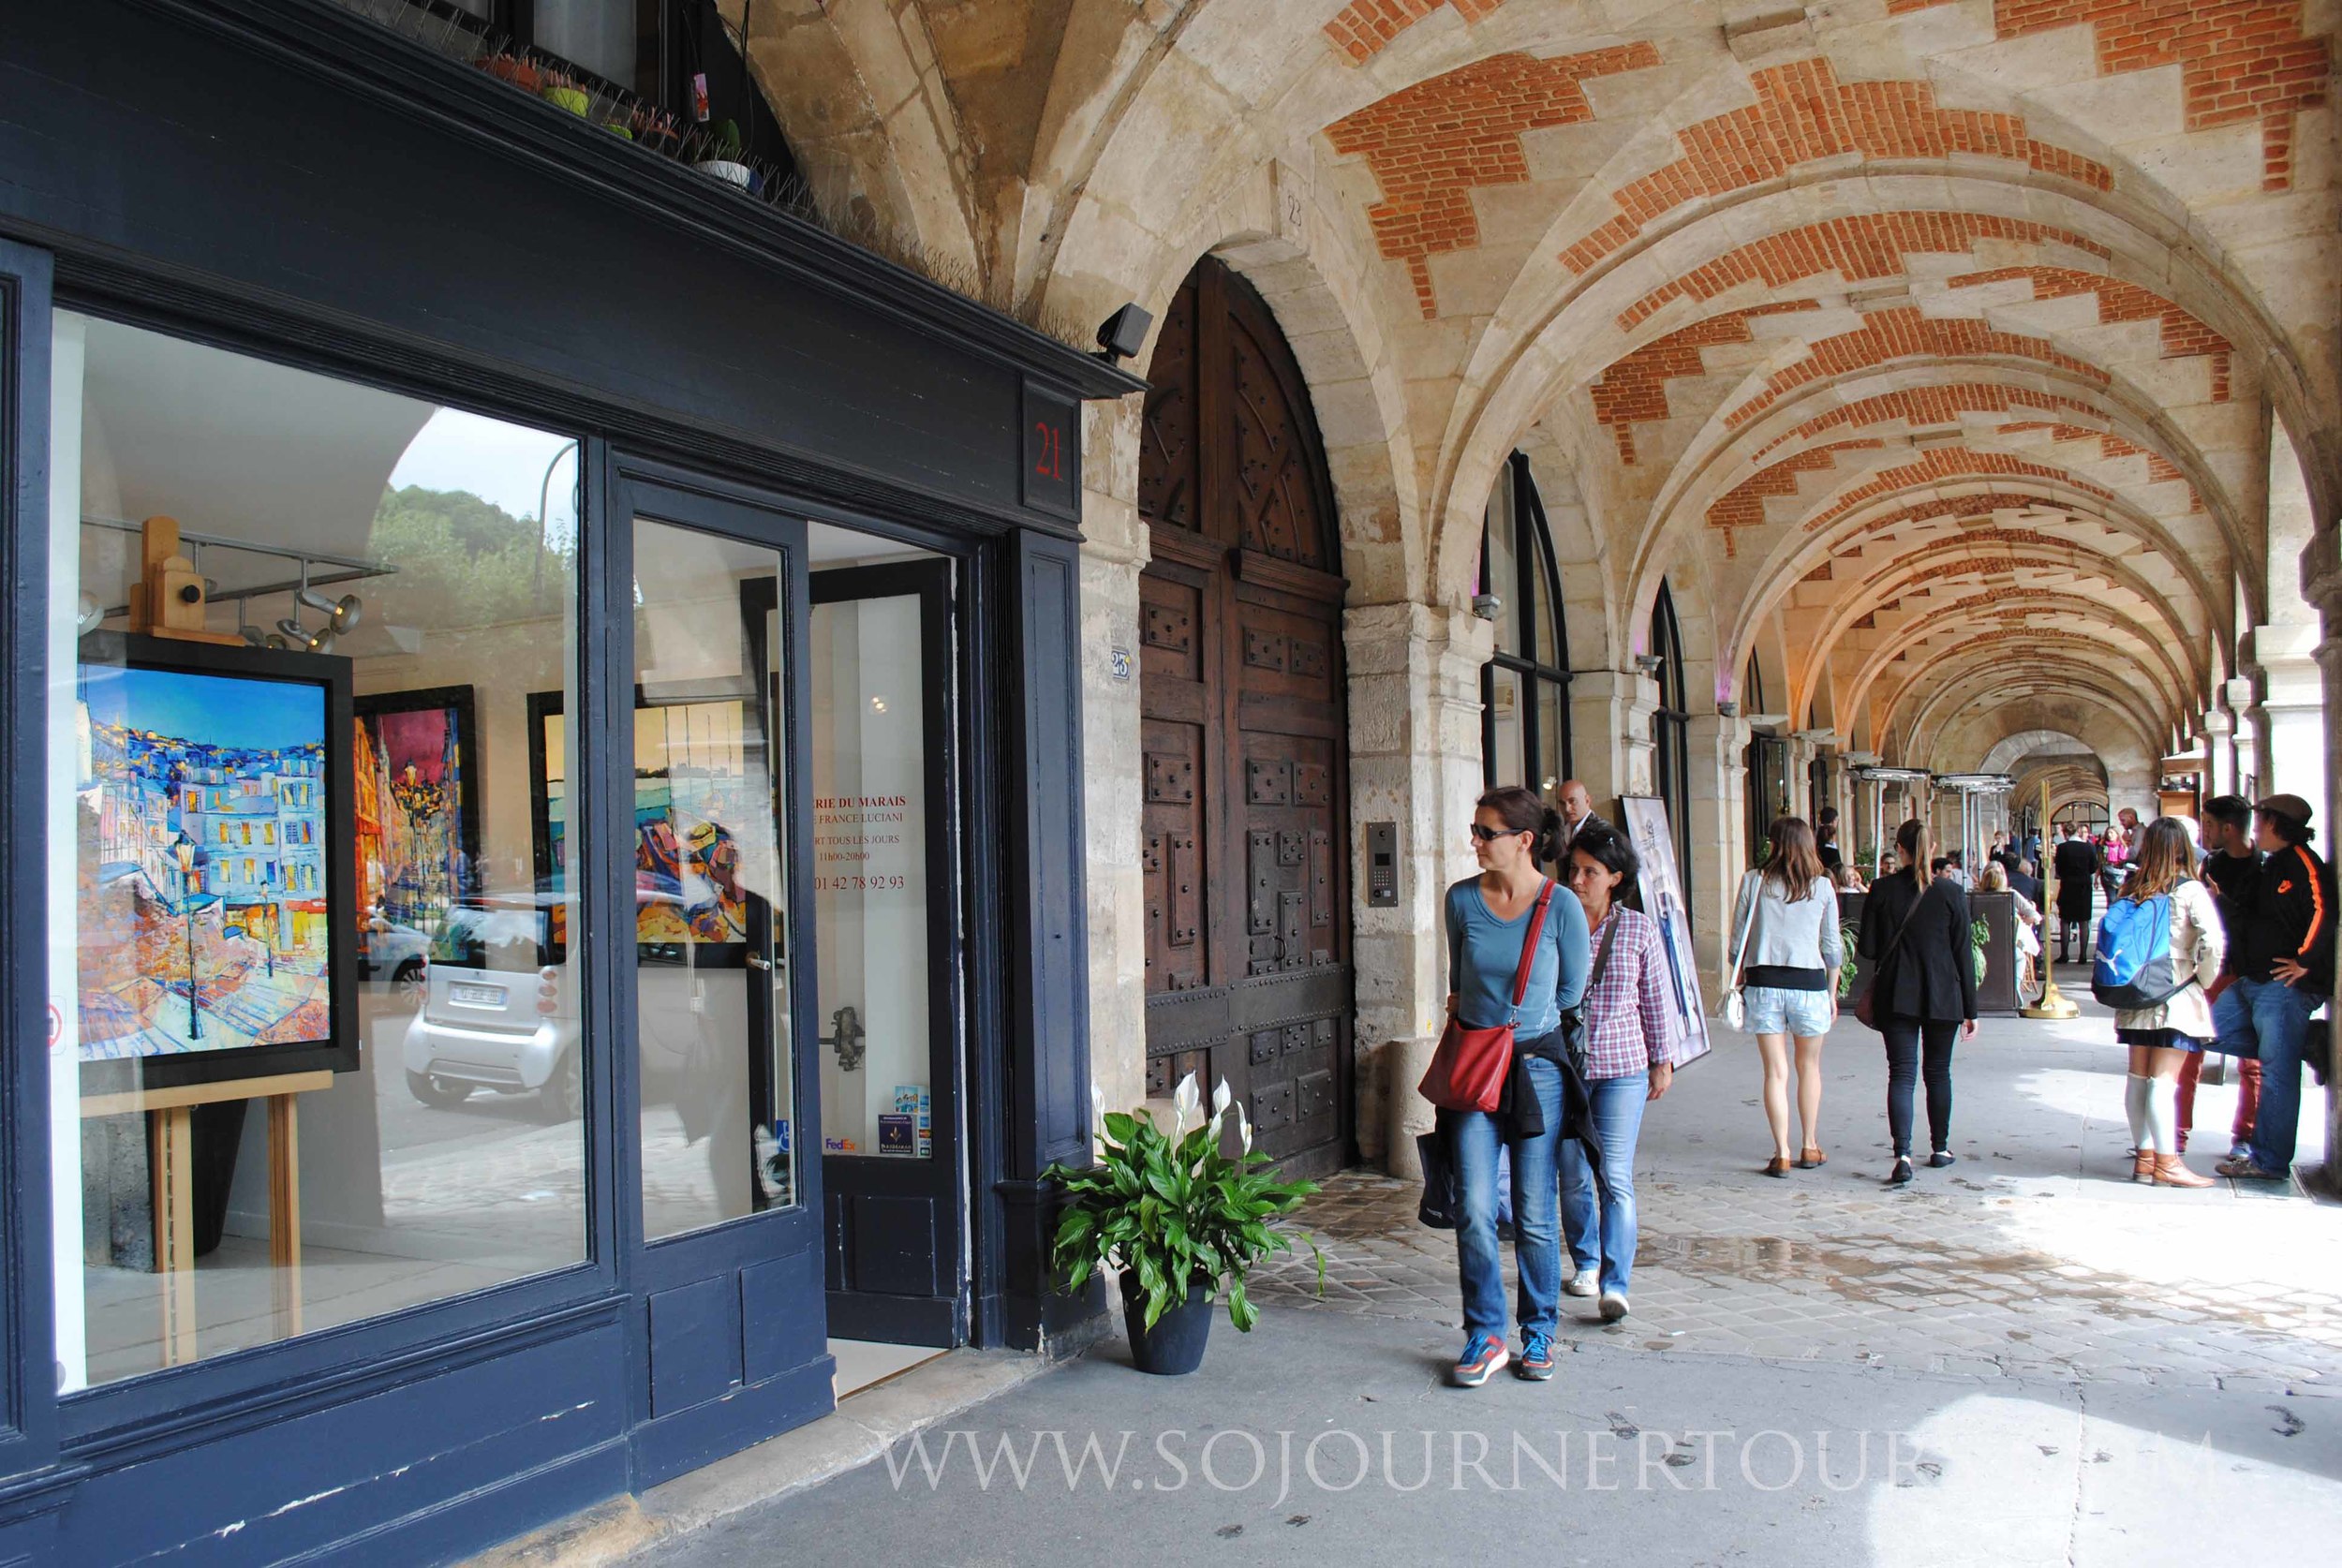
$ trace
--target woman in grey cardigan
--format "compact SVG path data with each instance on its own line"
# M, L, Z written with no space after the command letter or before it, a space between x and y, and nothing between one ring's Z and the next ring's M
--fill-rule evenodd
M1738 945L1746 1029L1756 1035L1762 1064L1762 1099L1774 1146L1764 1173L1785 1177L1792 1166L1812 1170L1827 1162L1818 1142L1822 1043L1837 1013L1837 984L1843 951L1836 891L1819 859L1812 828L1801 818L1784 816L1772 822L1764 867L1743 879L1731 930L1747 933ZM1792 1159L1789 1107L1792 1063L1797 1081L1795 1097L1801 1142Z

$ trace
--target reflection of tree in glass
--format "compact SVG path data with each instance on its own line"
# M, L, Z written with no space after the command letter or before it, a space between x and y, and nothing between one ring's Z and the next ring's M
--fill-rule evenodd
M431 606L435 621L445 627L476 627L560 614L571 577L574 546L566 537L545 542L537 520L513 516L474 494L410 486L386 490L378 505L369 552L397 570L386 589L399 599Z

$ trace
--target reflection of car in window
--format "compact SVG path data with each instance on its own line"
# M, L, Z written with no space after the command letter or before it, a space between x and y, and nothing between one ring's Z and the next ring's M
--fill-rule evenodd
M432 948L422 1006L408 1027L403 1048L408 1086L418 1100L434 1106L456 1105L479 1089L509 1093L536 1092L547 1120L571 1120L582 1112L581 1018L572 976L556 946L567 925L567 895L555 885L532 890L477 895L451 908ZM725 1009L711 1009L705 969L692 965L678 901L674 895L637 886L638 924L675 930L678 940L637 945L641 1060L644 1095L653 1101L668 1097L699 1032L718 1028ZM735 1038L747 1039L744 1013Z
M358 976L361 983L390 982L403 998L421 999L432 939L419 929L377 915L362 926L357 946Z

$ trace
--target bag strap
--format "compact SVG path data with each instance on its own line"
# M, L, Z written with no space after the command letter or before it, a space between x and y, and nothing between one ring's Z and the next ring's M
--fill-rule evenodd
M1932 890L1932 882L1921 887L1919 899L1915 902L1911 910L1907 912L1887 948L1883 950L1874 968L1874 977L1898 949L1920 908Z
M1525 998L1537 944L1555 884L1548 878L1541 891L1524 943L1516 974L1512 1004L1516 1011L1521 1006Z
M1739 985L1748 944L1753 938L1753 930L1763 894L1761 869L1752 869L1744 874L1741 895L1748 900L1747 917L1742 924L1735 947L1732 969L1725 988L1727 993Z
M1584 993L1590 995L1599 984L1606 969L1608 959L1618 934L1624 908L1614 904L1604 937L1591 968Z

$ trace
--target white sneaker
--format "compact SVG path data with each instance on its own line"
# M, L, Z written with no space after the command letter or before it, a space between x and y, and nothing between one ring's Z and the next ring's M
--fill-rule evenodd
M1598 1292L1598 1270L1590 1268L1578 1271L1564 1286L1564 1294L1573 1297L1589 1298L1595 1296Z
M1607 1323L1614 1323L1628 1315L1629 1304L1627 1295L1622 1292L1610 1290L1601 1293L1598 1309L1601 1319Z

